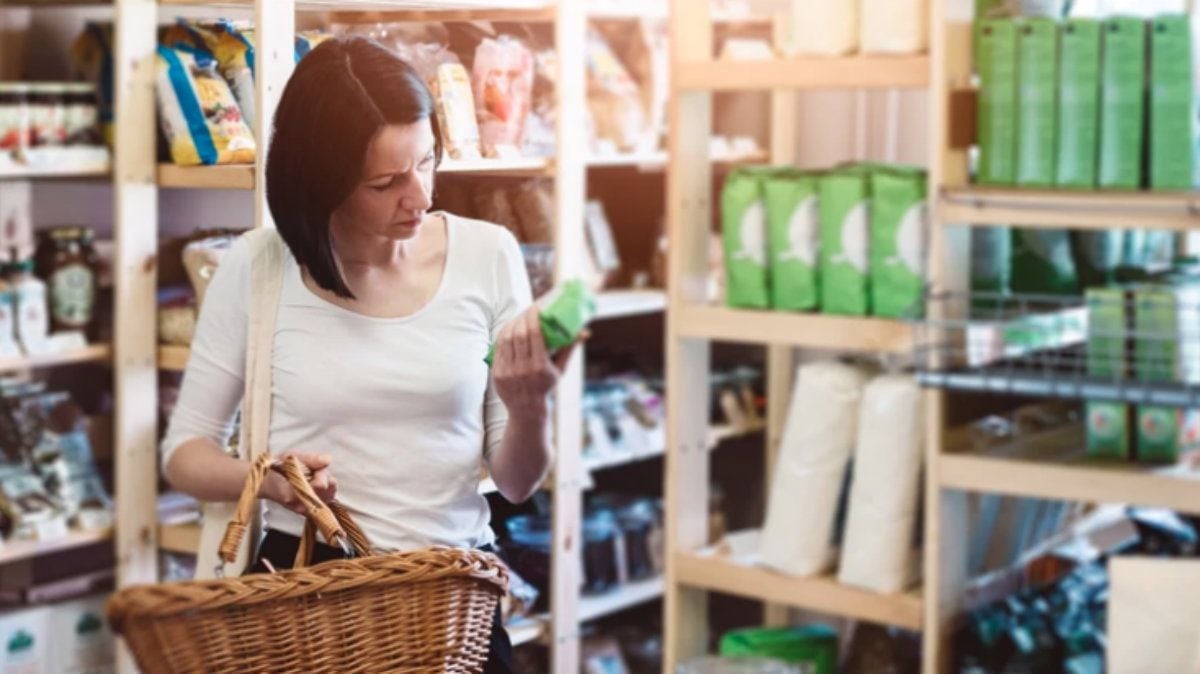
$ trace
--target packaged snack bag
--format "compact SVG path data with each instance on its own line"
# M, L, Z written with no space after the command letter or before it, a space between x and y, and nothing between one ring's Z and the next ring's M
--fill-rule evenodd
M476 49L472 74L472 86L483 154L488 157L507 157L518 156L522 145L525 121L530 109L534 71L532 54L520 41L509 36L502 36L496 39L485 38Z
M574 279L554 288L536 301L540 313L539 320L547 351L552 353L573 343L596 314L597 308L595 296L587 289L582 281ZM491 366L494 359L495 345L493 345L484 360Z
M160 117L173 161L184 166L249 163L255 162L256 145L251 131L242 117L240 109L229 86L218 73L216 60L208 54L183 45L172 47L160 46L158 50L157 89Z

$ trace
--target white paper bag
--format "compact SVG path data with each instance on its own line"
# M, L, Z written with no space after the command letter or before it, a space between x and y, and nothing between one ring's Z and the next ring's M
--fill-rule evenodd
M1107 671L1111 674L1197 674L1200 670L1196 652L1200 639L1200 560L1134 557L1116 557L1109 562L1110 586L1108 613L1108 628Z
M792 42L789 51L795 54L835 56L855 52L858 48L858 0L791 0Z
M929 11L928 0L862 0L860 11L860 46L863 53L912 54L926 51L928 47L929 23Z
M802 366L798 369L787 420L782 435L779 456L772 481L760 554L763 565L795 576L819 573L829 569L833 560L832 538L837 506L845 473L854 445L860 399L867 376L858 368L835 362L822 362Z
M912 376L888 375L874 379L867 385L860 404L852 483L838 575L840 582L884 593L903 591L916 580L918 553L912 546L917 517L923 441L922 436L921 390Z

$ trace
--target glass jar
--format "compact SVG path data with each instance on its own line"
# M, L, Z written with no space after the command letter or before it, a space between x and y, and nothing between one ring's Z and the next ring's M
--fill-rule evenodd
M93 245L93 233L90 228L71 226L51 229L41 234L36 256L37 274L47 282L52 326L53 331L75 330L93 334L94 328L97 289L96 274L98 258Z
M601 509L587 514L583 523L583 540L584 593L601 593L613 588L620 580L620 558L618 552L618 540L620 532L615 513L608 509Z
M87 83L70 83L63 86L64 126L65 142L69 145L94 146L101 145L97 99L95 86Z
M29 85L22 83L0 83L0 153L16 154L22 151L28 144L30 127L28 102Z
M65 139L65 109L63 101L63 88L61 84L51 83L35 83L30 85L28 98L30 121L30 147L46 147L62 145Z

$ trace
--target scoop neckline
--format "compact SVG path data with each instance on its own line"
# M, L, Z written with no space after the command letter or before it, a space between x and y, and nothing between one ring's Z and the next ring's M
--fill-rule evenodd
M418 319L442 298L450 275L453 251L455 250L453 229L454 219L450 214L444 211L433 211L428 214L438 216L445 222L446 236L446 249L441 276L437 287L432 295L421 307L408 315L393 317L380 317L364 314L334 303L316 293L305 283L300 265L293 259L296 276L304 293L311 299L323 306L359 320L383 324L392 324L408 322Z

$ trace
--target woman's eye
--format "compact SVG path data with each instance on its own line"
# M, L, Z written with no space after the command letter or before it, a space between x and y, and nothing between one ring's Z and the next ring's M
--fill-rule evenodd
M394 185L395 181L395 177L394 177L386 182L380 183L375 183L368 186L372 189L381 192L386 191Z

